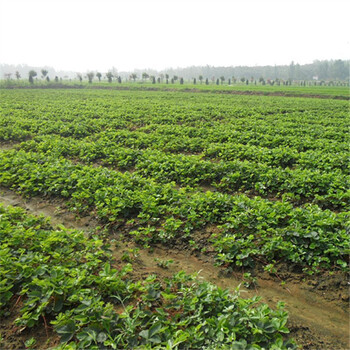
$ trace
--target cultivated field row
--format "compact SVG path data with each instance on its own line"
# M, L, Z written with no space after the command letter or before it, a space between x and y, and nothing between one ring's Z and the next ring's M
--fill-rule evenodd
M227 95L214 93L200 94L171 91L51 90L28 90L1 91L0 122L2 149L0 156L0 185L26 198L41 198L45 204L60 201L76 216L92 218L100 227L91 235L52 226L46 219L34 217L20 209L1 207L1 305L5 315L18 326L28 329L42 325L50 335L58 334L63 346L122 348L135 347L180 349L199 348L249 348L294 349L295 345L288 335L287 313L280 307L274 310L252 298L244 299L207 283L197 282L183 272L175 271L175 276L132 272L140 248L145 259L145 251L161 247L163 251L176 249L199 254L221 267L226 274L241 273L247 287L256 287L257 275L264 273L308 279L311 274L317 283L327 280L327 289L343 288L341 281L348 271L349 242L348 238L350 186L349 177L348 103L340 100ZM118 254L114 247L129 241L133 248ZM171 262L158 258L158 267L166 270ZM337 302L347 299L342 293ZM341 344L332 340L333 347Z

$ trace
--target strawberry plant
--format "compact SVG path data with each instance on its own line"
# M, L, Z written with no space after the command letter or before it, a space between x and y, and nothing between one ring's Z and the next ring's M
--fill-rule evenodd
M287 314L279 304L276 311L259 302L258 298L242 299L238 292L233 294L205 282L196 282L193 277L181 272L162 282L153 274L143 282L131 279L132 268L128 264L122 269L111 268L112 256L102 249L103 243L98 237L86 238L83 233L62 228L54 229L46 218L27 215L24 210L12 207L5 208L0 206L1 223L0 240L1 248L0 263L0 272L2 287L0 296L2 316L10 314L11 300L22 298L22 305L15 324L30 328L49 320L62 343L56 348L72 347L82 349L89 348L96 349L100 347L118 349L141 347L152 348L163 348L168 346L184 348L210 348L244 344L257 348L272 345L281 349L296 349L295 343L284 336L290 332L286 326ZM33 337L26 342L27 347L35 345L35 341Z

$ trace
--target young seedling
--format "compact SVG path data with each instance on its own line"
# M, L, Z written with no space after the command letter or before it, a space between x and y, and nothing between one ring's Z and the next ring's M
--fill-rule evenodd
M251 273L244 273L243 276L244 281L243 283L245 287L249 289L255 287L256 289L257 283L257 278L252 276Z
M33 349L33 347L34 347L36 343L36 339L33 337L31 338L26 341L25 340L25 345L26 349Z
M174 263L175 262L171 259L167 260L163 260L158 258L155 258L154 261L158 264L156 265L164 269L168 269L170 264Z
M136 260L139 256L139 248L131 248L124 252L121 258L121 260L126 262L131 263Z

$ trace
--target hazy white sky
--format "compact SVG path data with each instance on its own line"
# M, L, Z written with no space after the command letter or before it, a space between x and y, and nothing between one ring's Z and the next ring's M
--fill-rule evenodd
M0 63L25 64L36 66L50 65L58 69L81 71L95 69L106 71L113 66L120 70L131 70L135 68L152 68L183 67L193 65L212 65L221 66L279 64L288 64L293 60L299 63L308 63L316 59L349 59L350 48L349 41L349 23L350 1L342 0L244 0L165 0L161 1L147 0L0 0Z

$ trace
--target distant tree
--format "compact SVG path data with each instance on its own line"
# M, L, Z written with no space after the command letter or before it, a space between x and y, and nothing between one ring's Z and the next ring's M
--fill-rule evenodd
M165 74L165 77L168 81L169 77L169 74Z
M222 84L223 84L225 80L225 78L226 77L222 76L220 77L221 83Z
M350 69L346 68L344 61L343 61L339 59L337 61L336 59L331 67L332 76L336 79L344 79L348 77L349 77L349 70Z
M142 72L142 80L147 80L149 77L149 73L148 75L145 71L143 74Z
M34 79L33 79L36 75L37 77L37 72L33 70L30 70L28 74L29 76L29 81L32 85L34 83Z
M100 72L99 72L97 72L96 75L100 83L102 75Z
M196 84L196 78L193 79L193 84L197 85Z
M316 61L315 63L317 68L316 69L317 75L318 75L320 79L327 79L329 72L329 65L328 61L324 61L322 62Z
M50 82L50 80L49 76L46 76L46 81L49 82Z
M169 79L167 77L166 79L166 84L170 83L169 82Z
M180 81L181 86L183 83L184 85L184 80L181 76Z
M60 81L59 80L58 76L55 76L55 81L56 83Z
M207 77L205 83L207 85L209 85L209 79Z
M41 70L42 78L45 79L48 73L48 70L44 69Z
M174 82L178 80L178 76L176 75L174 75L173 78Z
M12 75L12 73L5 73L4 76L6 80L10 80Z
M198 78L201 84L202 84L203 78L203 76L201 75L199 75L199 78Z
M161 73L159 76L161 82L163 82L164 78L164 74Z
M232 83L235 84L237 80L233 75L232 78Z
M158 85L161 81L161 78L159 76L157 79L157 80Z
M243 77L240 79L242 83L244 83L246 79Z
M81 73L77 73L77 77L80 82L82 82L83 78Z
M292 61L289 66L289 78L290 80L294 80L295 76L295 66L294 61Z
M219 85L219 78L217 78L216 83L216 85Z
M130 76L130 80L131 79L135 82L137 78L137 74L136 73L132 73Z
M16 70L15 75L17 80L19 80L21 77L20 73L17 71Z
M107 77L109 83L112 83L113 75L114 74L110 71L106 73L106 77Z
M93 79L95 74L92 72L88 72L87 74L88 82L91 83L92 83Z
M122 83L122 81L121 76L118 76L117 81L118 79L118 83Z

